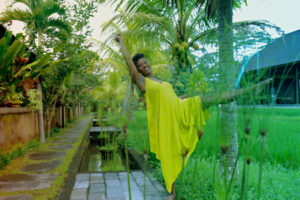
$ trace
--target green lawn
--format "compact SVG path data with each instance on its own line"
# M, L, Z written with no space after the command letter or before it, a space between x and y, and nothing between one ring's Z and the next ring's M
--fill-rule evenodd
M278 163L288 168L300 168L300 162L300 109L293 109L273 108L269 109L265 108L250 108L246 109L238 109L238 126L239 142L243 135L246 126L250 127L251 131L249 137L249 150L251 159L259 160L260 156L260 137L259 130L263 129L267 130L266 144L267 146L267 159L272 163ZM214 144L217 144L217 151L219 143L217 136L216 138L217 130L217 117L218 113L214 107L211 112L212 117L207 121L207 125L205 128L205 134L200 142L199 148L202 153L208 156L215 155ZM250 119L249 125L245 125L245 119Z
M300 109L294 109L274 108L270 109L264 108L254 108L240 109L238 111L238 129L239 141L243 137L245 126L250 127L251 131L249 137L249 147L250 157L252 161L249 167L249 177L247 183L248 199L257 199L257 186L259 170L260 146L260 139L259 130L263 129L267 130L267 136L266 140L267 148L267 161L263 164L262 185L262 199L300 199L300 195L297 192L300 186ZM182 180L177 179L176 184L176 191L182 191L183 199L221 199L224 194L224 187L221 186L219 178L212 179L214 170L218 168L219 144L217 124L217 118L218 112L216 108L210 108L211 117L207 122L205 129L205 133L185 168ZM147 135L147 116L146 111L136 111L134 120L130 123L128 131L129 135L129 145L140 152L148 149L149 145ZM239 199L241 190L241 178L233 184L231 194L229 199ZM155 176L163 181L159 164L151 153L151 162L156 165ZM242 176L243 156L239 159L239 166L240 176ZM250 122L244 125L248 118Z

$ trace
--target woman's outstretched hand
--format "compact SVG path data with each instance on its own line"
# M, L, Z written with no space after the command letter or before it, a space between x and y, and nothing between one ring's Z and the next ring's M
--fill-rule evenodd
M122 40L123 42L123 37L122 39L121 34L117 34L115 38L116 41L120 43Z

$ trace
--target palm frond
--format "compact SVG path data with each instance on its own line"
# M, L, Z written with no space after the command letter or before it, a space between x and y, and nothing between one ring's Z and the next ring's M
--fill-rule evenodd
M12 10L7 10L4 12L3 12L1 17L0 18L0 22L5 23L6 23L11 20L15 20L22 21L26 23L30 21L32 19L32 15L31 15L30 11L26 11L19 9L16 9Z
M62 29L53 28L49 28L44 32L48 35L50 35L54 38L56 38L60 40L61 42L66 43L68 40L70 36L70 33L69 33Z
M258 21L252 20L247 20L249 21L245 21L237 22L233 23L233 29L236 30L242 29L246 29L246 31L250 31L256 29L256 28L260 28L262 31L266 31L266 29L271 29L275 31L279 34L283 34L282 28L281 30L278 26L277 26L266 20L256 20Z
M233 28L234 32L243 33L248 36L257 32L263 32L267 33L268 31L267 29L273 30L277 32L280 36L283 32L280 28L269 22L265 20L260 20L262 21L245 21L237 22L233 23ZM218 40L217 31L217 27L216 27L192 36L191 44L199 40L202 45L215 43L216 44Z
M49 18L51 19L48 19L47 23L47 27L52 27L57 28L61 30L64 30L66 35L70 36L72 31L71 27L65 22L59 19L55 19Z
M25 9L29 9L33 7L33 4L35 4L35 1L33 0L13 0L11 4L12 5L16 3L21 3L28 8Z
M54 1L52 0L48 1L50 0L46 1L45 2L42 6L43 6L42 10L43 12L43 16L48 17L49 17L53 14L64 15L66 12L66 10Z
M137 26L142 28L143 27L149 26L154 24L157 25L158 25L165 29L166 29L170 28L167 26L169 19L164 17L157 16L153 14L149 14L140 12L136 13L130 13L121 11L118 15L116 15L102 27L102 31L105 31L110 25L114 23L118 24L127 23L131 22L131 23L135 22L136 26L137 28Z
M104 58L105 56L111 58L113 58L111 57L117 58L121 60L122 58L122 56L115 50L109 45L105 42L100 41L95 39L90 40L97 46L99 47L99 48L98 52L102 54L103 54Z

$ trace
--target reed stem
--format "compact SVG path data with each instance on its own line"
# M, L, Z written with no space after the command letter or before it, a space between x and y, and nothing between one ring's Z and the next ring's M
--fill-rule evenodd
M179 200L181 199L182 189L183 180L184 170L184 164L185 156L183 156L182 163L182 168L180 176L179 188L178 199Z
M239 155L240 157L241 150L243 146L243 141L242 139L240 147L238 151L237 158L236 158L233 170L231 176L228 188L227 187L226 197L225 199L229 198L228 197L228 195L230 191L231 187L234 177L238 161Z
M265 143L266 135L265 137L266 132L264 131L260 131L261 133L261 154L259 168L259 172L258 187L258 194L257 199L259 200L261 196L261 189L262 175L262 171L264 159L265 149Z
M125 137L125 150L126 164L126 168L127 176L128 184L129 200L133 199L131 198L131 194L130 179L129 166L128 151L128 142L127 135L124 130L125 129L127 128L123 128L124 133Z

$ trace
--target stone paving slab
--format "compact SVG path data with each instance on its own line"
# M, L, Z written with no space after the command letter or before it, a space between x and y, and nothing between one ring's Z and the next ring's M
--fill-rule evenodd
M17 191L31 190L38 189L42 189L50 187L52 182L58 175L58 174L51 173L53 174L47 174L43 173L45 174L15 174L7 175L0 177L0 191L10 192Z
M98 183L103 183L104 185L104 178L102 173L94 173L96 174L91 174L90 177L90 182L91 184Z
M27 194L20 194L22 195L17 195L2 197L0 195L0 200L33 200L31 196Z
M76 181L74 187L74 189L88 189L89 187L89 181Z
M106 187L121 187L121 183L120 180L116 179L118 180L107 180L105 181L106 185Z
M73 143L77 141L78 137L73 137L75 138L63 138L55 141L55 143Z
M22 168L21 169L22 172L44 172L55 169L57 167L61 164L62 161L60 160L56 160L52 161L39 163L36 163L27 165Z
M148 180L150 179L146 178L145 179L144 181L144 177L139 177L135 179L136 183L139 185L152 185L152 183Z
M151 196L159 194L158 193L158 192L155 187L154 185L146 185L145 189L146 193L147 196ZM139 186L140 189L143 193L144 189L144 186Z
M71 144L57 144L55 145L54 145L50 147L49 148L49 149L56 150L62 150L63 151L73 148L73 145Z
M111 172L109 173L104 173L104 176L105 180L117 180L118 178L118 177L117 173Z
M56 139L54 142L60 139L77 139L82 132L82 129L80 133L79 131L75 133L74 131L68 132L63 135L62 135L59 137L54 138Z
M141 171L134 171L130 173L136 178L144 177L144 173Z
M76 181L89 181L90 175L91 174L77 174L76 177Z
M107 200L106 195L105 197L105 193L89 193L88 196L88 200Z
M105 172L103 173L77 174L75 183L73 191L70 200L75 200L79 199L80 194L82 199L93 200L103 200L101 199L110 200L129 200L129 196L127 174L126 172ZM130 173L130 185L131 195L133 200L144 200L144 185L146 190L146 199L153 200L165 200L169 195L165 188L157 181L153 177L151 178L149 177L149 173L147 173L145 178L146 180L144 183L144 175L142 171L134 171ZM78 188L79 184L85 182L84 190ZM89 179L89 184L86 183ZM100 182L102 183L95 183Z
M119 172L118 174L119 178L121 181L124 180L127 182L127 173L125 172ZM129 177L130 181L134 181L134 179L132 175L133 174L129 174Z
M124 200L126 199L125 194L122 188L120 187L107 187L106 190L106 194L108 199L114 199L112 198L116 199L116 198L120 199L124 199Z
M105 187L104 183L101 184L99 183L95 184L90 184L90 185L89 193L105 193Z
M72 191L70 199L75 200L87 200L87 189L76 189Z
M48 160L53 159L62 158L67 155L66 154L65 152L48 151L43 151L45 152L38 152L32 153L28 155L28 158L34 160Z

